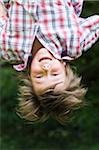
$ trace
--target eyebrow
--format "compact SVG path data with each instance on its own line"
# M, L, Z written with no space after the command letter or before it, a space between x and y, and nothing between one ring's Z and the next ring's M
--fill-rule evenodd
M45 90L44 94L47 93L55 91L52 89L47 89L49 90Z
M49 86L46 88L45 89L46 92L53 91L54 87L55 89L56 84Z
M55 84L46 88L45 88L44 92L45 91L44 93L54 91L54 90L56 86L57 85L62 83L63 82L59 82Z

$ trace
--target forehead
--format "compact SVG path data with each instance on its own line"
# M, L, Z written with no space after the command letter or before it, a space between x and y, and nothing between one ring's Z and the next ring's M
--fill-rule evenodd
M65 81L65 79L60 80L62 81L53 82L49 82L40 84L38 83L32 82L34 90L37 96L38 95L42 95L47 92L52 91L55 93L57 93L58 91L58 93L64 90L65 90L66 86Z

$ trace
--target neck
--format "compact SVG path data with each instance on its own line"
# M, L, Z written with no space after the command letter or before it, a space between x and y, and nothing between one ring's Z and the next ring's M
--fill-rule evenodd
M37 38L36 36L35 39L33 43L32 52L33 57L34 56L38 50L44 47Z

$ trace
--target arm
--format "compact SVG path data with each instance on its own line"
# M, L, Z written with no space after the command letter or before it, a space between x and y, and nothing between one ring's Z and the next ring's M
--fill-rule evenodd
M93 15L95 16L91 16L85 19L81 18L79 18L79 23L81 28L82 36L81 35L80 41L81 51L85 51L87 50L98 40L99 36L99 15ZM71 0L73 6L76 14L79 16L81 12L82 8L83 0Z
M81 50L84 51L88 50L98 39L99 37L99 15L95 15L91 16L85 19L82 19L81 25L80 23L82 29L82 33L81 40L80 39L81 43Z
M99 15L94 15L90 17L86 18L82 18L78 17L77 13L75 13L73 5L73 3L79 1L77 2L82 2L82 0L68 0L68 2L71 1L72 3L72 5L69 5L68 9L67 9L68 14L69 22L70 35L70 39L68 40L67 41L67 52L66 50L67 55L74 58L75 59L81 56L83 51L86 51L87 50L98 40L99 36Z
M1 59L5 60L2 58L3 49L2 48L1 37L3 36L1 36L6 24L7 16L7 9L5 7L5 3L4 5L3 0L0 0L0 60L3 60Z
M15 69L19 71L24 69L25 68L26 68L27 63L29 54L31 53L31 49L33 44L34 28L34 23L33 16L32 18L29 12L28 14L30 7L32 11L32 8L31 3L26 3L25 7L24 5L24 1L18 0L9 1L7 0L7 4L6 2L5 4L7 9L7 14L5 17L1 17L0 20L0 59L5 61L8 62L13 65L17 65L18 66L14 66ZM27 11L25 8L26 5ZM9 2L11 3L8 4L8 2ZM21 65L18 65L19 63ZM29 8L27 7L30 6ZM30 0L29 2L31 2Z

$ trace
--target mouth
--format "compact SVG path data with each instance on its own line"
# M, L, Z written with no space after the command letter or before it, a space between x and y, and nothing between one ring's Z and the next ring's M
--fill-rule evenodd
M41 57L43 58L39 59L39 63L40 62L44 60L53 60L51 58L47 57Z

